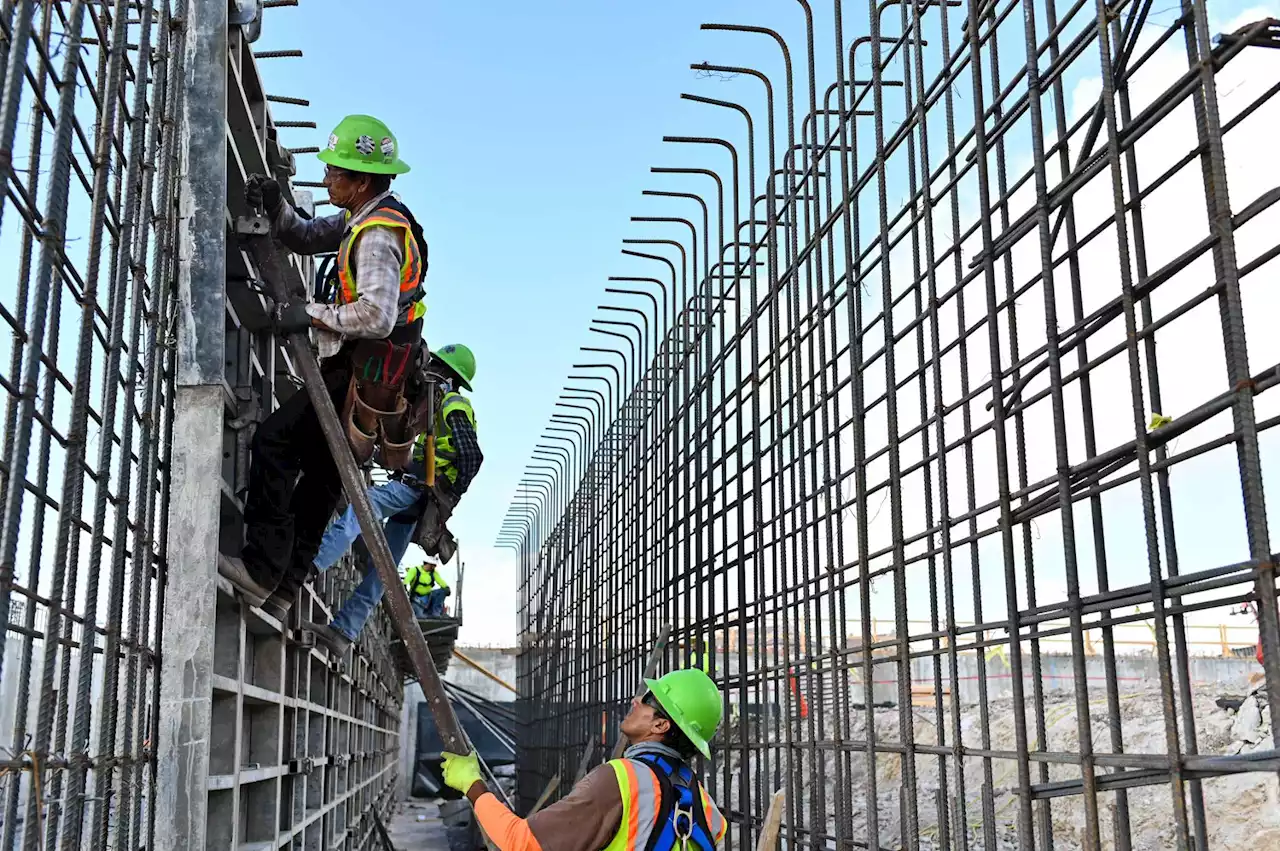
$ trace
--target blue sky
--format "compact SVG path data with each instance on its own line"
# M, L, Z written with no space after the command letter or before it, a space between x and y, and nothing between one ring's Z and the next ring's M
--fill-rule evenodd
M609 275L650 275L652 270L619 254L622 238L679 238L679 230L627 222L630 215L694 215L692 203L662 204L641 197L642 189L674 188L707 193L711 184L666 181L648 173L654 165L704 165L727 169L727 157L685 150L660 142L663 134L742 136L741 119L727 120L714 108L681 102L682 91L742 100L763 116L763 89L756 81L700 79L688 66L695 62L753 65L782 80L778 49L761 36L699 31L702 22L751 23L776 27L798 51L803 44L803 11L786 3L668 0L640 3L575 2L491 3L404 2L372 4L355 14L351 2L309 0L300 7L270 9L256 49L302 48L305 57L261 62L270 92L310 99L309 109L272 104L275 119L315 120L319 130L282 130L289 146L323 145L330 127L351 111L373 114L390 124L413 171L395 184L423 224L430 243L428 337L432 343L465 342L478 354L474 399L487 463L460 509L455 526L468 567L466 640L503 642L514 639L517 573L509 555L489 549L526 460L580 345L598 345L585 330ZM319 179L320 168L313 156L299 156L301 179Z
M804 19L798 3L665 0L644 3L560 2L490 4L418 2L371 4L354 15L350 2L308 0L303 7L270 9L257 49L302 48L305 58L262 61L269 91L311 99L310 108L272 105L275 118L315 120L318 130L284 129L287 145L322 145L330 127L348 112L368 112L390 124L413 171L395 185L425 226L430 245L428 336L432 343L465 342L475 350L479 365L474 398L487 461L454 523L468 568L464 641L501 644L514 640L518 574L511 555L490 546L532 448L581 345L601 345L586 329L609 275L660 275L657 267L619 255L623 237L679 238L678 228L628 223L631 215L695 215L693 204L642 198L643 189L675 189L710 194L710 182L650 175L649 166L707 166L729 174L724 153L661 143L663 134L723 136L746 148L741 118L727 111L680 101L682 91L738 101L751 109L758 127L758 169L765 169L762 86L752 78L707 79L688 69L691 61L750 66L770 74L781 97L782 65L776 46L764 36L699 31L702 22L747 23L779 29L793 50L799 112L807 102ZM1127 509L1109 545L1133 560L1133 582L1144 581L1141 521L1135 494L1123 490L1111 498ZM1061 593L1052 565L1062 556L1058 520L1050 516L1037 524L1039 562L1054 599ZM1238 502L1232 461L1220 453L1209 474L1225 476L1202 506L1182 507L1194 516ZM830 3L816 3L819 91L834 79ZM1087 59L1065 77L1072 115L1097 96L1096 58ZM1253 3L1215 2L1213 30L1239 18L1264 16ZM867 32L865 4L845 3L845 42ZM1215 370L1201 384L1184 381L1187 408L1215 393L1221 375ZM1003 85L1026 57L1010 48L1001 53ZM999 577L998 537L983 542L984 559ZM319 167L313 156L301 156L300 179L319 179ZM890 205L906 193L904 179L890 176ZM1022 20L1016 15L1002 29L1016 46ZM1254 351L1254 366L1273 363L1271 351ZM938 67L932 43L925 69L930 80ZM1230 560L1219 550L1204 555L1207 566ZM1154 11L1152 20L1167 24L1176 11ZM1079 516L1076 537L1089 538L1086 520ZM1252 334L1250 351L1267 342L1263 333ZM1186 333L1212 333L1213 320ZM1194 533L1197 525L1184 521L1180 533ZM1091 574L1087 550L1080 571ZM886 112L887 129L901 118Z

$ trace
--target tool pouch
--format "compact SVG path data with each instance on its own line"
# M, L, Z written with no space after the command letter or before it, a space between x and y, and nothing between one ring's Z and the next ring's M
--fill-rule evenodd
M392 471L403 470L410 466L416 435L409 433L407 413L400 416L397 420L390 422L384 421L380 447L382 467Z
M377 439L376 420L371 432L363 431L358 423L356 407L363 404L359 398L356 379L353 377L350 382L344 407L343 419L349 444L357 464L362 465L368 462L372 456L375 448Z
M358 461L363 464L372 457L375 448L382 448L381 464L391 470L402 469L410 463L414 435L409 433L409 405L404 393L406 372L417 354L415 346L398 346L386 340L364 341L357 345L352 355L353 375L348 392L347 433Z
M456 540L447 527L442 523L432 526L427 524L425 519L419 524L416 542L428 556L437 557L442 565L451 561L457 549Z

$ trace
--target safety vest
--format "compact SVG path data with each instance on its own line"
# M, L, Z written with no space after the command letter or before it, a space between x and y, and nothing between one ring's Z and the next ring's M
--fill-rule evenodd
M456 482L458 472L454 462L457 457L457 451L453 441L453 433L448 424L448 416L455 411L462 411L473 429L477 427L473 409L469 400L458 391L450 391L444 395L436 421L435 454L436 477L444 476L452 484ZM419 461L423 461L426 434L419 436L414 448L414 458Z
M409 569L406 573L404 584L411 597L425 596L437 588L448 588L447 584L438 572L429 570L426 564Z
M671 819L660 825L662 805L662 784L655 770L644 762L636 759L623 758L609 761L618 782L623 808L619 829L604 851L646 851L656 830L660 833L653 847L660 849L664 846L671 848L672 831ZM705 825L712 848L700 851L712 851L722 840L727 828L727 822L700 784L695 781L703 818L698 820ZM689 851L698 851L692 838Z
M396 329L413 324L422 318L426 309L423 282L426 267L425 250L418 245L421 232L407 207L390 194L368 216L355 224L340 245L336 259L339 287L336 295L337 303L343 305L355 302L358 297L357 272L353 265L352 247L361 233L369 227L379 226L399 230L403 236L404 258L400 272L400 283Z

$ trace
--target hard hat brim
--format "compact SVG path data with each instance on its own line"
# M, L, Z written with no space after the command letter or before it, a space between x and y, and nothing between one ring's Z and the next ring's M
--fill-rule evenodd
M333 150L324 149L317 156L322 163L354 172L362 173L399 175L410 171L410 166L402 160L397 160L391 163L372 163L342 157Z

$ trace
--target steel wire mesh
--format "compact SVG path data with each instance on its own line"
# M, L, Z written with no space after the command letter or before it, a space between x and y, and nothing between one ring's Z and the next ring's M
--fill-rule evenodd
M2 383L7 393L1 478L5 493L0 559L0 608L8 612L0 657L0 736L4 737L2 848L151 846L157 668L167 514L167 461L172 407L176 155L174 119L181 95L182 49L171 3L6 2L3 7L5 72L0 127L6 185L0 248L11 262L0 295L13 343Z
M731 90L765 109L693 94L684 98L746 119L729 138L666 136L687 166L659 168L665 216L636 216L679 239L626 248L628 274L612 277L600 322L628 345L592 345L567 384L497 538L521 559L521 797L532 803L550 777L573 778L584 750L609 746L657 633L674 627L664 664L704 664L725 691L726 720L705 777L732 821L728 847L750 847L774 789L787 790L783 842L817 848L1252 848L1266 817L1240 809L1237 783L1275 783L1280 731L1231 754L1190 632L1242 605L1255 609L1270 717L1280 715L1280 640L1264 481L1274 479L1280 350L1269 331L1280 189L1262 168L1280 112L1277 22L1243 20L1217 39L1218 3L1057 3L1053 0L840 4L818 14L800 0L807 36L800 50L767 27L704 26L775 41L783 73L706 63L691 66L706 77L745 79ZM1132 653L1132 630L1150 631L1150 650ZM818 86L818 66L834 68L830 86ZM1251 661L1234 666L1244 690Z

